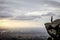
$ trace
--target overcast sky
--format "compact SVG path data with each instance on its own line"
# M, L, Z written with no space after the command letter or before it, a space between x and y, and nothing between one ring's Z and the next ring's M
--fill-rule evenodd
M29 19L30 18L31 20L34 19L36 19L29 16L32 16L37 18L38 15L39 17L42 16L51 16L51 15L55 16L59 15L60 16L59 12L60 14L60 0L0 0L0 18L3 18L10 17L10 16L14 18L12 19L16 19L18 16L19 18L18 19L21 19L21 15L22 17L23 19L26 18L25 20ZM28 16L29 18L24 17L22 16ZM32 18L33 19L31 19L31 18Z
M60 18L60 0L0 0L0 19L5 19L6 18L14 20L19 20L32 21L37 21L41 23L41 24L45 24L43 23L50 21L50 16L54 16L54 19L59 18Z

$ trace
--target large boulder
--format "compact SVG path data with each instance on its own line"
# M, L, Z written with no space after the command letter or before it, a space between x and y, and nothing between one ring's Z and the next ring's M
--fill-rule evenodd
M49 35L54 38L59 39L60 39L60 19L56 19L58 20L55 20L49 23L45 23L45 26Z

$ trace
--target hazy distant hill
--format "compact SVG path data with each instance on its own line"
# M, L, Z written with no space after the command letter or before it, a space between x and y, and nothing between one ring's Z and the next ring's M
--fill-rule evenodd
M22 39L26 38L24 39L31 38L35 38L36 37L40 39L47 39L48 35L47 32L41 29L37 28L32 29L31 27L31 29L27 28L29 29L20 30L18 29L17 31L13 31L6 29L0 29L0 38L15 38L20 39L21 36Z

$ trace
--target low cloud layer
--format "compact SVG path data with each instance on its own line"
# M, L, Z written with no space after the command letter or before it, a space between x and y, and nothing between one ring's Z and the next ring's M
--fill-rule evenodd
M33 20L38 18L42 18L39 16L18 16L12 19L15 20Z
M0 19L5 18L9 18L13 16L7 13L0 13Z
M49 13L44 15L44 14L41 16L57 16L53 13L49 12Z

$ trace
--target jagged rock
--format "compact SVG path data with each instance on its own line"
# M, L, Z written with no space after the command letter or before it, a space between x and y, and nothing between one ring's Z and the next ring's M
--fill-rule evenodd
M58 19L54 20L53 22L51 17L51 22L49 23L45 23L45 26L49 35L56 40L60 40L60 19Z

